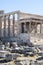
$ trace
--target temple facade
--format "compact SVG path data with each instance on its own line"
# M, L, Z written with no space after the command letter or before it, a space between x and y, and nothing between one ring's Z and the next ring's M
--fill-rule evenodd
M0 11L0 39L6 39L7 42L9 38L13 38L19 36L22 40L23 38L25 42L26 39L29 39L31 42L36 44L36 43L41 44L42 41L43 44L43 16L34 14L24 13L20 11L16 11L8 13L4 13L4 11ZM40 43L39 43L39 42L40 42Z

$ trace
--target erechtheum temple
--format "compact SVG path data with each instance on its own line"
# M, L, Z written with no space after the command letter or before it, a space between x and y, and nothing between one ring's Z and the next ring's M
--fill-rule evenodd
M11 39L14 39L15 37L20 37L22 40L27 41L28 38L33 44L37 44L37 45L43 44L43 16L40 15L36 15L36 14L29 14L29 13L25 13L20 11L14 11L14 12L10 12L10 13L4 13L3 9L2 11L0 11L0 39L5 42L9 41L10 42L10 41L15 41ZM9 40L11 40L9 41Z

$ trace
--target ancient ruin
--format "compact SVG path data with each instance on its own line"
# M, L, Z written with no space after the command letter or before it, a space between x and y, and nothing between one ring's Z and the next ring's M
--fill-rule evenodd
M32 37L32 43L34 39L36 43L36 40L41 41L39 40L43 40L43 16L39 15L32 14L26 13L24 13L20 11L16 11L8 13L4 13L4 11L0 11L0 39L5 42L10 41L8 42L13 41L15 40L11 40L18 36L21 36L19 37L24 39L25 37L25 39L29 38L31 40Z

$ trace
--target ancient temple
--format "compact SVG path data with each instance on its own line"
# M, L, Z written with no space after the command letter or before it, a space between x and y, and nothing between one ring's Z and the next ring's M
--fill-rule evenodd
M36 39L42 39L43 41L43 16L34 14L25 13L20 11L16 11L8 13L4 13L3 9L1 12L0 10L0 39L6 39L7 42L9 39L10 38L16 38L14 37L19 35L22 39L24 35L24 39L25 38L29 37L29 39L31 39L30 36L31 37L34 39L38 38ZM34 37L35 38L33 38L33 37Z

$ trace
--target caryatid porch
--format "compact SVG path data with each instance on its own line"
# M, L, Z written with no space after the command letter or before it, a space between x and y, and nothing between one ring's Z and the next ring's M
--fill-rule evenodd
M24 19L21 23L22 27L21 25L21 32L23 32L22 28L23 29L24 27L24 34L25 32L30 33L38 33L42 34L43 32L42 30L43 26L43 22L41 21L37 22L36 20L31 20L31 19L27 21L27 20ZM24 23L24 21L25 21L25 22Z

